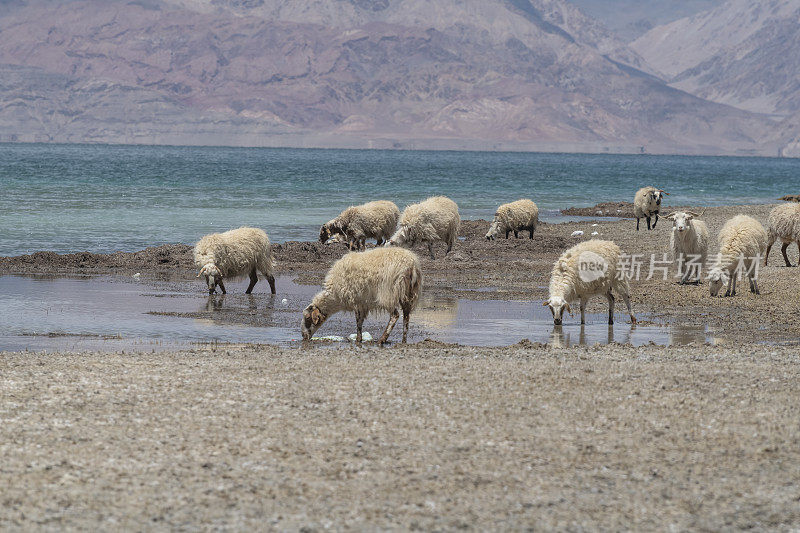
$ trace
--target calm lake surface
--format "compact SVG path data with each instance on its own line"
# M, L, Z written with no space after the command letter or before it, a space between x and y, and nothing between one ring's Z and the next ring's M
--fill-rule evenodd
M799 193L800 159L622 155L544 154L529 153L341 150L24 144L0 144L0 255L7 256L46 250L61 252L89 251L96 252L133 251L164 243L192 243L206 233L247 225L264 228L274 242L316 239L319 226L350 205L379 198L393 200L400 208L434 194L450 195L459 205L463 218L491 218L498 204L528 196L538 203L544 220L558 221L558 209L571 206L589 206L601 201L630 200L638 187L653 184L670 191L669 204L714 205L770 202L787 193Z

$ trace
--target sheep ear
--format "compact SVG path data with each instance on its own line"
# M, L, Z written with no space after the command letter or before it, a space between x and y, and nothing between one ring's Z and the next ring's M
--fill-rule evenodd
M318 308L314 308L311 313L312 324L316 325L320 322L322 318L322 314L319 310Z
M562 272L567 270L568 264L563 260L559 262L559 268Z
M669 195L671 194L663 190L658 190L664 195Z
M676 212L672 212L664 217L663 218L671 219L674 220L677 213Z
M543 307L547 307L549 306L549 302L547 301L543 301Z
M570 305L567 302L565 305L566 311L571 315L572 313Z

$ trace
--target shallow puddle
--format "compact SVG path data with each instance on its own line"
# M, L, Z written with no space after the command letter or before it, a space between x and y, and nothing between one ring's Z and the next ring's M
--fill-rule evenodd
M0 351L41 350L162 350L218 343L246 343L292 345L299 341L300 312L320 287L294 284L288 276L277 278L278 295L272 296L259 284L254 295L242 294L246 283L230 284L228 295L207 296L201 283L152 284L117 278L83 278L73 279L42 277L0 276L0 307L4 312L3 328L0 334ZM642 345L652 342L662 344L713 343L717 341L706 327L630 326L624 314L619 314L613 327L606 325L604 314L588 314L586 326L579 325L579 317L568 318L562 327L554 326L549 311L538 302L483 300L428 295L424 295L411 320L409 342L415 342L426 338L475 346L502 346L516 343L524 339L561 346L615 342ZM331 317L315 336L347 336L356 330L353 314L340 313ZM385 316L369 317L364 327L377 339L388 320ZM401 323L394 331L391 340L399 341L402 329Z
M707 327L681 326L632 326L626 314L615 314L615 325L607 325L607 314L586 313L586 325L580 325L580 315L566 316L563 326L554 326L551 312L538 301L473 300L456 298L424 298L412 320L439 331L434 338L442 341L477 346L493 346L514 344L524 339L559 346L605 344L613 342L628 343L638 346L652 342L660 345L719 342Z

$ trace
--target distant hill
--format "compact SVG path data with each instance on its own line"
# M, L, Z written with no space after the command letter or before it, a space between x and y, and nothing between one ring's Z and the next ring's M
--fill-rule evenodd
M717 8L655 28L632 43L632 48L645 58L672 86L712 101L726 104L750 111L786 117L800 111L800 0L729 0Z
M572 4L576 5L589 15L597 19L624 41L628 42L633 40L655 27L711 9L722 3L725 0L570 0Z
M21 140L299 146L351 146L757 154L775 155L790 133L776 133L775 123L763 116L701 99L663 83L644 59L596 21L564 0L136 0L18 1L0 3L0 66L15 76L0 79L0 135Z

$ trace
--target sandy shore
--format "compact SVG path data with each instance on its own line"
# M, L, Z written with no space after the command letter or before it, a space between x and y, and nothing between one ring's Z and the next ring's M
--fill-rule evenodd
M711 347L637 349L615 346L561 350L532 347L481 349L427 345L422 346L308 351L267 347L160 354L1 354L0 447L2 451L0 529L230 529L234 530L403 529L480 529L788 530L800 526L800 430L797 417L800 352L797 348Z
M161 353L0 353L0 484L0 529L348 529L795 529L800 527L800 429L797 416L800 325L797 320L799 268L785 268L775 249L769 266L760 273L761 296L742 291L734 298L710 299L707 286L681 286L659 277L632 283L635 312L657 321L708 324L723 340L720 346L634 347L615 345L561 349L527 343L493 350L429 342L408 346L349 348L248 346ZM553 259L576 240L569 235L577 229L615 240L627 253L664 253L670 228L663 220L655 231L634 231L635 221L542 225L533 239L484 241L487 222L465 222L464 239L446 259L423 259L427 290L450 294L456 287L470 291L470 297L502 299L543 300ZM49 254L0 259L0 274L125 275L140 271L151 284L195 284L188 246L176 245L130 254L57 256ZM315 284L344 249L315 243L285 243L275 249L280 271ZM704 217L714 233L733 214L748 213L765 222L770 206L709 208ZM604 312L603 301L592 301L589 311Z

